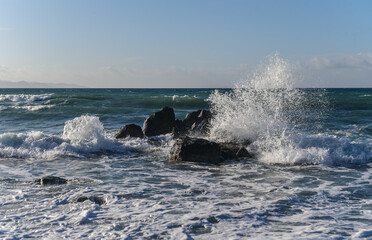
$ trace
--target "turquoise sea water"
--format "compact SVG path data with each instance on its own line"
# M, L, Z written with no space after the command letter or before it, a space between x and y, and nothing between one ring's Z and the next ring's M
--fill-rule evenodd
M9 239L37 238L52 239L70 238L75 239L243 239L247 238L258 239L343 239L372 237L372 89L321 89L261 90L243 89L170 89L0 89L0 238ZM229 161L220 165L207 165L168 162L167 155L173 140L170 135L156 137L158 144L153 144L146 139L132 139L116 140L112 137L121 126L131 123L142 124L146 117L164 106L173 107L177 118L183 119L189 111L212 108L215 114L209 139L216 141L247 138L254 143L246 147L257 154L255 158L241 161ZM67 185L55 186L38 186L31 181L46 175L60 176L69 180ZM82 195L102 196L106 204L98 205L90 201L76 203L75 199Z

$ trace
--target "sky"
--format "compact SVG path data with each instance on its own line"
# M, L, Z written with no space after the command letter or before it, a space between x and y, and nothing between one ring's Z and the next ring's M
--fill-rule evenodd
M372 87L372 1L366 0L210 0L119 0L65 0L61 1L39 0L0 0L0 84L19 82L31 82L62 86L75 86L105 88L202 87L210 88L231 87L237 82L243 80L271 55L278 53L280 57L294 65L298 76L297 87Z

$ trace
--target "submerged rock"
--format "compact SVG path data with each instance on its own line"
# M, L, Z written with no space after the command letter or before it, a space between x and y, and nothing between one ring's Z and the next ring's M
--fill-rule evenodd
M144 135L148 137L171 133L173 129L175 126L175 116L173 108L168 107L164 107L159 111L154 113L148 117L145 121L143 125L143 131Z
M53 185L66 184L67 182L67 180L59 177L48 175L50 176L46 176L39 179L35 180L35 182L41 185Z
M135 124L131 124L123 126L115 136L116 139L120 138L131 137L137 137L142 138L144 135L141 127Z
M204 139L184 137L184 138L177 139L176 143L172 147L169 155L169 159L173 161L187 161L194 162L215 163L219 163L224 160L221 154L221 149L219 144Z
M77 198L76 202L83 202L88 200L95 203L99 205L101 205L107 202L102 198L97 196L79 196L81 197Z

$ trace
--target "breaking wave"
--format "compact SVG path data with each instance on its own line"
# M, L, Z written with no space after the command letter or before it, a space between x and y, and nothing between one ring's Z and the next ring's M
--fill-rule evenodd
M293 87L296 81L291 64L276 55L270 57L268 63L259 67L257 72L247 80L236 84L232 91L223 93L216 91L211 94L208 99L215 117L212 121L210 136L211 140L226 141L253 142L247 148L256 153L259 161L270 164L282 164L286 165L305 164L330 164L334 165L346 163L362 163L369 162L372 158L372 151L367 144L354 142L346 138L337 138L326 131L314 132L317 116L322 114L320 110L316 113L311 112L311 120L307 120L309 106L319 105L321 109L327 108L328 102L323 96L323 90L307 91Z
M52 98L53 94L40 94L36 95L28 94L4 94L0 95L0 101L4 101L19 102L30 102L47 100Z
M102 124L98 117L85 115L86 116L81 116L66 122L64 127L62 136L46 134L40 131L34 131L23 133L5 133L0 135L0 156L4 157L27 158L38 158L49 159L60 156L73 156L78 157L87 156L104 151L121 152L127 152L130 148L122 145L107 137Z

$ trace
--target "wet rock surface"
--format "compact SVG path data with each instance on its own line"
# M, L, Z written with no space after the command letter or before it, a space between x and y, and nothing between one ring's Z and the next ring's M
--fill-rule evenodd
M116 139L130 137L137 137L141 138L145 136L144 135L141 127L135 124L130 124L122 127L115 136Z
M168 107L164 107L159 111L154 113L148 117L145 121L143 125L143 134L147 137L155 136L165 134L171 133L175 125L176 119L175 121L175 116L173 108Z
M221 154L221 149L219 144L203 139L186 137L178 139L171 149L169 156L169 159L173 161L184 161L193 162L214 163L220 163L224 160Z
M76 201L77 202L91 201L92 202L99 205L105 204L106 202L102 197L94 196L81 196L77 198Z
M49 175L50 176L46 176L39 179L35 180L35 182L41 185L55 185L66 184L67 182L67 180L63 178L58 177Z

